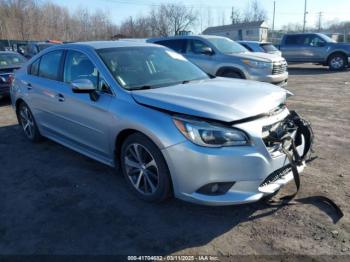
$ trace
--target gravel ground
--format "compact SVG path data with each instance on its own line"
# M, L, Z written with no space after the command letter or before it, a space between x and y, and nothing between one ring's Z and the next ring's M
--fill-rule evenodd
M350 71L335 73L321 67L310 65L290 67L290 79L288 89L296 95L289 100L289 107L298 111L312 122L316 136L315 148L318 158L309 165L302 178L302 189L297 198L302 200L303 204L280 207L269 207L262 203L248 205L225 207L209 207L193 205L172 199L163 204L150 204L140 201L126 188L122 177L110 168L63 147L53 142L45 141L39 144L30 144L23 136L8 101L2 100L0 104L0 254L122 254L126 255L183 254L207 254L225 256L238 254L271 255L297 254L302 255L350 255L350 225L349 221L350 191ZM335 214L331 208L310 197L324 195L330 197L341 206L345 215L338 223L334 225ZM282 191L288 193L295 189L291 184Z

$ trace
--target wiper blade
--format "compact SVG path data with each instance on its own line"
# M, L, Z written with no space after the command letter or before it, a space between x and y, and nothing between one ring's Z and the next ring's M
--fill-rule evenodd
M130 90L133 90L131 91L136 90L145 90L155 88L153 86L149 85L144 85L142 86L138 86L130 88Z

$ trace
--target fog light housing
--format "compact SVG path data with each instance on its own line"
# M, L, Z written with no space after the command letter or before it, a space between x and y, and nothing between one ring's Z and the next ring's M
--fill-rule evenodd
M198 193L206 195L222 195L226 193L235 183L236 182L218 182L214 183L210 183L203 186L196 191Z

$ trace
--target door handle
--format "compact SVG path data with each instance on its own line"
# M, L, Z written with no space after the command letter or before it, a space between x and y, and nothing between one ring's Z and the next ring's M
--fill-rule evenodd
M64 96L62 94L59 94L57 95L58 99L59 102L64 102L65 100Z
M26 85L28 90L31 90L33 88L31 83L27 82L25 82Z

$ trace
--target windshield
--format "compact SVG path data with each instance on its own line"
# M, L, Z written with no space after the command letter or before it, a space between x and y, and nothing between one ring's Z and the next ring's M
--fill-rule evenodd
M326 35L322 34L319 35L324 39L322 40L325 40L327 42L336 43L336 41L335 40L331 38Z
M25 58L24 58L18 54L14 53L4 53L0 54L0 67L18 66L19 66L26 61Z
M122 47L120 48L113 48L101 49L97 51L98 53L117 81L123 88L130 90L135 90L145 88L151 88L167 86L182 83L186 83L190 81L205 79L209 78L206 74L197 67L191 63L181 55L169 49L158 47Z
M246 48L239 44L227 38L207 38L208 41L212 44L221 52L227 54L234 53L238 53L249 52Z

